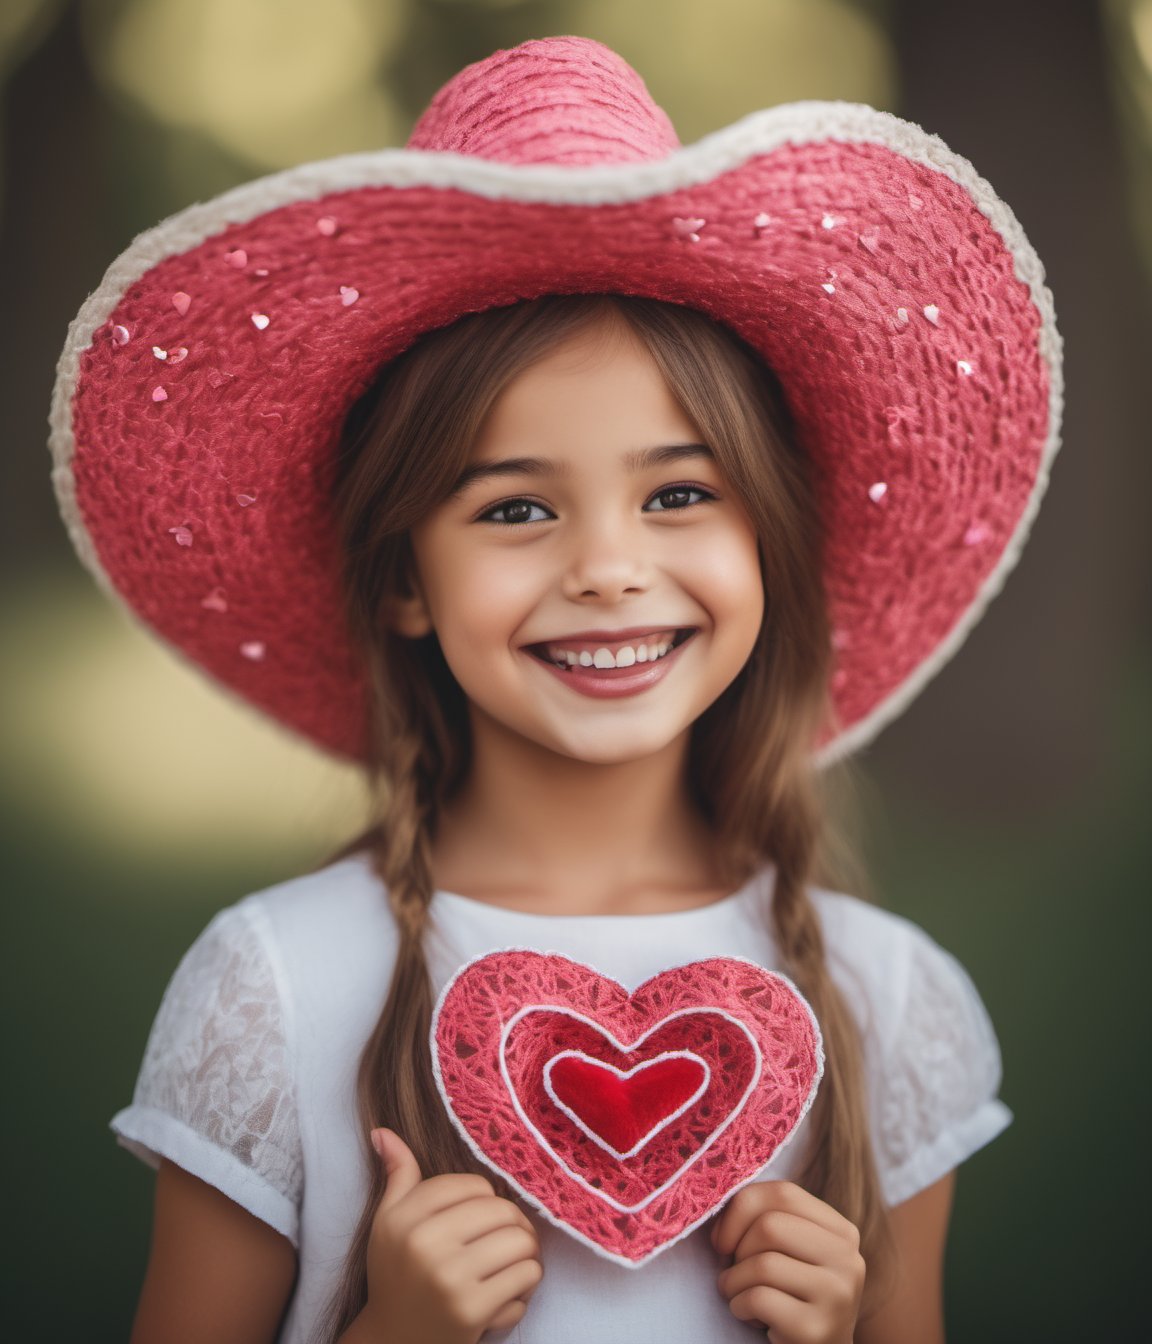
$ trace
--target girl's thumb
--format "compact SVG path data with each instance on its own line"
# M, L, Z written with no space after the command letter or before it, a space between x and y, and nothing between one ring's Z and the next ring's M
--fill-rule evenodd
M373 1147L383 1163L386 1179L386 1188L381 1203L382 1208L391 1206L419 1184L422 1178L417 1160L409 1148L395 1131L385 1128L377 1128L372 1131L370 1136Z

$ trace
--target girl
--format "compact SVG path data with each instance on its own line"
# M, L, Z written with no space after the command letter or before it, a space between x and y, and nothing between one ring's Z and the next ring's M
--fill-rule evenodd
M133 1104L112 1122L121 1142L158 1167L154 1240L134 1340L424 1341L731 1340L767 1330L775 1344L930 1344L943 1339L941 1267L955 1165L1005 1127L996 1042L976 993L958 964L909 923L812 885L821 824L814 768L871 737L956 647L1016 557L1056 446L1059 347L1038 263L1008 212L966 165L916 129L864 109L809 104L761 115L685 151L624 62L593 42L569 38L530 43L467 69L440 92L404 151L300 169L191 211L137 242L79 316L63 359L54 414L57 486L80 552L113 592L215 676L326 747L364 760L377 792L380 822L333 863L219 914L179 966L154 1025ZM538 1151L493 1108L487 1161L462 1126L434 1032L465 970L506 949L521 949L592 983L636 987L706 957L788 973L823 1032L824 1078L756 1179L731 1172L718 1142L698 1209L640 1262L577 1232L570 1198L525 1197ZM652 1059L611 1071L618 1094Z

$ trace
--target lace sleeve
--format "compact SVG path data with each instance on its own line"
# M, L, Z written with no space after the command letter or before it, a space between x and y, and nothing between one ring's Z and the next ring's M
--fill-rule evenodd
M1001 1075L1000 1053L994 1030L973 983L958 961L919 930L914 930L903 1007L895 1040L889 1042L877 1110L876 1146L882 1184L887 1202L894 1206L933 1183L997 1135L1011 1122L1011 1112L997 1098Z
M188 951L167 988L150 1035L131 1106L114 1117L111 1125L121 1144L155 1167L164 1156L212 1185L296 1243L303 1168L286 1027L273 967L251 912L239 905L218 915Z

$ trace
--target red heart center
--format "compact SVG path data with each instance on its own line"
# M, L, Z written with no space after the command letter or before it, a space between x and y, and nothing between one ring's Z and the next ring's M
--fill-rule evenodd
M549 1092L560 1108L593 1137L601 1140L617 1157L630 1156L695 1101L707 1083L707 1069L702 1060L687 1056L668 1056L640 1063L627 1072L583 1055L564 1054L551 1061L545 1071Z

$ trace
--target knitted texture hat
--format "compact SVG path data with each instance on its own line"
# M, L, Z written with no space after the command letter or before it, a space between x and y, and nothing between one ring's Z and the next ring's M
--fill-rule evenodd
M268 176L177 214L141 236L116 260L72 324L60 362L51 415L54 487L77 552L104 588L159 637L250 703L332 752L355 758L367 753L368 684L344 620L340 549L330 494L345 415L386 363L424 334L466 314L552 293L619 293L670 301L702 310L749 342L776 372L819 483L835 661L831 690L836 718L819 745L826 761L860 746L897 714L958 647L1019 556L1057 446L1062 394L1059 339L1041 265L1010 210L966 162L916 126L858 104L805 102L758 112L684 149L633 69L596 41L571 37L532 41L466 68L437 94L404 149L345 156Z

